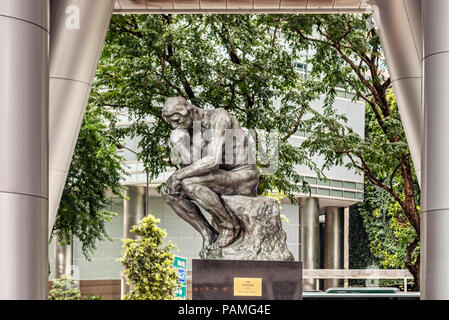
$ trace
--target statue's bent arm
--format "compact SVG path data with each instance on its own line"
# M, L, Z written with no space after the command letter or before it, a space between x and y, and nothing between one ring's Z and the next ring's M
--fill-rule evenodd
M175 156L179 159L181 166L185 166L191 164L192 159L190 143L191 138L187 130L183 129L179 130L173 130L170 136L170 140L169 142L172 152L174 152Z
M210 172L214 169L218 168L222 161L224 147L226 136L226 129L229 129L231 126L231 119L227 116L225 117L220 117L214 121L212 128L214 130L214 134L209 146L208 153L206 156L195 162L187 166L176 171L175 173L178 179L181 180L191 177L204 175Z

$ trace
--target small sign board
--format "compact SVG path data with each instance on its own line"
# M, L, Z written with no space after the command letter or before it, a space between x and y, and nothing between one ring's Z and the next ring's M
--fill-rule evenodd
M254 296L261 297L262 295L262 278L234 278L234 296Z
M181 287L175 292L175 296L180 299L182 300L186 300L187 296L186 291L187 293L187 280L186 273L187 275L186 268L186 259L182 257L176 256L175 257L173 265L175 269L176 268L178 272L179 280Z

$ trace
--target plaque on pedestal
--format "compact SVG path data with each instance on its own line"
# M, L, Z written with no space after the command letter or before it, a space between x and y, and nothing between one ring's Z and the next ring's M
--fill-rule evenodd
M192 300L302 300L302 266L301 262L289 261L266 261L244 260L204 260L194 259L192 262Z

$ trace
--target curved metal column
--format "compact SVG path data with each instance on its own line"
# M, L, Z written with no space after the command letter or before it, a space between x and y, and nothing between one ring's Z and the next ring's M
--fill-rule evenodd
M0 209L0 299L46 299L48 288L48 159L48 15L49 4L47 0L1 0L0 5L0 42L2 47L0 53Z
M324 269L343 269L343 251L344 209L337 207L326 207L325 211L324 254ZM324 289L343 286L343 281L339 279L324 280Z
M421 299L449 299L449 252L448 248L449 240L449 199L448 195L449 185L449 150L447 141L449 136L449 110L447 102L448 94L447 79L449 72L449 1L444 0L423 1L424 60L424 132L422 206L421 245Z
M50 48L50 139L49 162L50 169L49 176L49 231L51 232L56 216L62 193L85 110L89 97L91 87L112 13L114 0L51 0ZM71 20L70 15L79 14L79 28L77 29L76 20Z
M299 208L299 237L300 241L299 250L299 257L303 264L303 269L319 269L320 245L319 222L319 203L317 198L301 198ZM318 280L303 279L303 290L316 290L317 282Z
M383 48L385 53L392 84L397 100L402 122L419 183L421 186L421 155L422 143L421 138L422 128L422 47L421 0L373 0L374 16L378 27Z

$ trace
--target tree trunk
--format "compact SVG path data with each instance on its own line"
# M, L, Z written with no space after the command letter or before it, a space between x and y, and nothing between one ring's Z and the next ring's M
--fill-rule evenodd
M413 276L415 284L415 290L419 291L420 285L420 259L419 252L415 263L413 263L413 254L416 248L419 244L420 238L420 218L415 199L415 192L412 171L411 164L407 158L402 165L402 175L404 183L404 201L402 207L407 218L413 227L416 233L416 237L409 245L406 250L406 266L407 268Z
M406 216L415 230L419 239L420 229L420 218L415 199L415 193L414 184L411 166L410 162L407 160L405 160L402 166L402 175L404 183L404 199L402 207Z
M412 275L414 279L415 287L415 291L419 291L420 287L420 259L419 255L414 265L412 262L412 255L416 248L419 243L419 237L418 237L413 240L413 242L407 247L406 254L406 266Z

